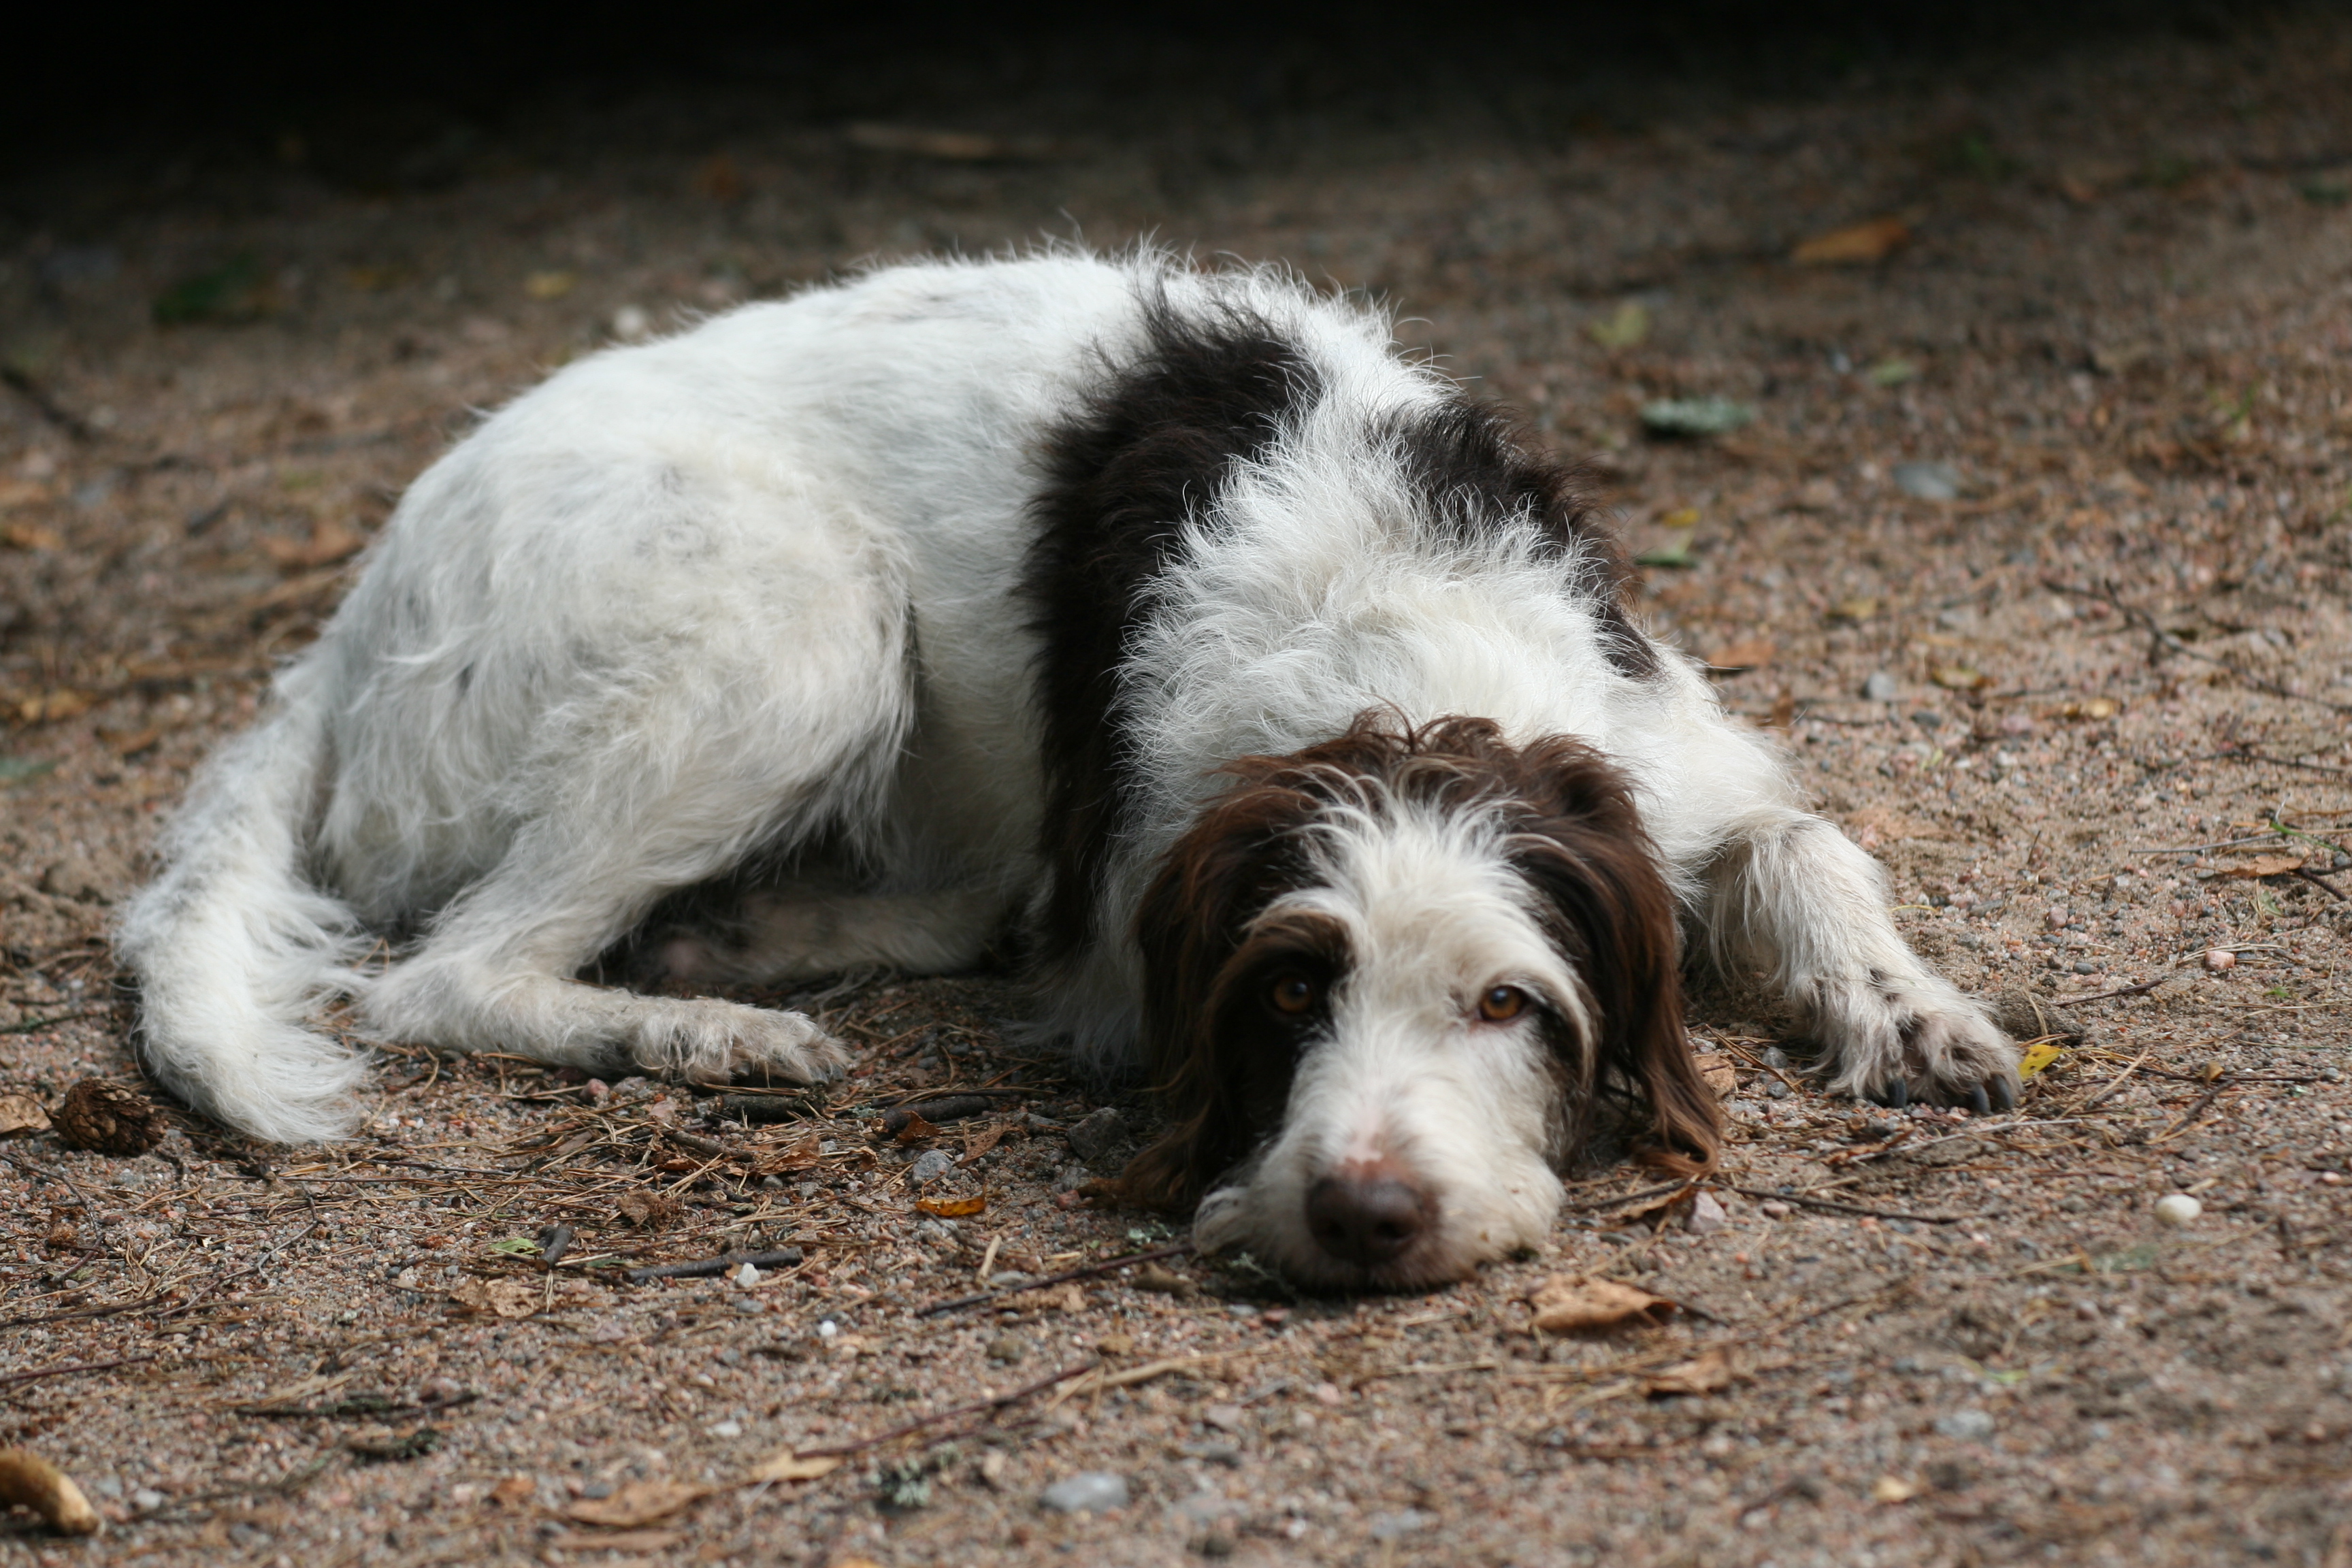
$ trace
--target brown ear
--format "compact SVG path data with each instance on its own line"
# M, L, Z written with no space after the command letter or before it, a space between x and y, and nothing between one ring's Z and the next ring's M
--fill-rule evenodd
M1118 1181L1122 1200L1143 1206L1175 1209L1195 1203L1209 1183L1248 1153L1257 1110L1278 1074L1286 1092L1289 1063L1264 1059L1243 1041L1220 1040L1234 1009L1224 993L1231 960L1243 943L1248 921L1281 887L1296 880L1297 851L1289 836L1316 809L1313 796L1271 769L1259 769L1239 763L1244 784L1212 803L1171 851L1139 903L1136 930L1143 964L1142 1045L1172 1123L1164 1134L1131 1160Z
M1568 1142L1572 1149L1585 1142L1600 1100L1624 1101L1636 1132L1636 1154L1643 1163L1685 1174L1707 1169L1717 1159L1720 1137L1715 1100L1700 1076L1684 1029L1676 910L1623 776L1587 746L1559 739L1530 747L1528 761L1545 782L1538 817L1517 825L1516 864L1543 897L1555 937L1579 967L1596 1018L1596 1035L1566 1064L1573 1083Z

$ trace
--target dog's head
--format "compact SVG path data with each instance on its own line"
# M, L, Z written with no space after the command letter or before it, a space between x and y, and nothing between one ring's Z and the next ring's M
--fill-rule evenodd
M1491 721L1453 718L1402 731L1367 716L1341 737L1287 756L1248 758L1232 766L1237 784L1207 805L1169 855L1139 910L1148 1047L1171 1100L1173 1129L1131 1164L1122 1183L1130 1198L1173 1206L1199 1200L1195 1237L1204 1248L1240 1247L1303 1284L1328 1288L1405 1287L1444 1281L1547 1235L1562 1196L1559 1176L1611 1100L1632 1110L1651 1156L1689 1169L1712 1160L1717 1134L1712 1099L1697 1077L1682 1031L1675 907L1622 776L1581 742L1554 738L1515 748Z

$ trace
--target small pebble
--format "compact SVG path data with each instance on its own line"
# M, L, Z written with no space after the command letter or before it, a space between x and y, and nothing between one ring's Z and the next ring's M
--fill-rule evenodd
M731 1278L734 1284L740 1287L748 1288L758 1284L763 1277L761 1270L749 1261L743 1263Z
M1439 1522L1435 1515L1419 1510L1409 1510L1376 1514L1370 1521L1369 1531L1374 1540L1387 1542L1425 1530Z
M164 1495L155 1489L142 1488L132 1491L131 1495L131 1507L142 1512L151 1512L164 1506L167 1500Z
M916 1159L908 1169L908 1179L910 1184L919 1186L926 1184L949 1173L954 1167L954 1158L943 1151L935 1149L925 1152Z
M1689 1233L1695 1236L1711 1235L1723 1230L1727 1223L1727 1215L1722 1205L1711 1194L1702 1191L1695 1195L1685 1223Z
M1785 1217L1792 1212L1790 1205L1778 1200L1766 1200L1759 1205L1759 1212L1766 1215L1776 1219Z
M2210 972L2222 972L2235 967L2238 962L2236 953L2225 949L2214 949L2207 951L2201 961L2204 968Z
M641 307L634 304L626 304L614 310L612 321L614 335L627 342L646 337L650 331L652 323L648 312Z
M1888 673L1882 671L1871 674L1865 680L1862 689L1862 695L1868 700L1882 702L1893 702L1899 696L1899 687L1895 677Z
M996 1336L988 1345L986 1354L990 1360L1009 1364L1017 1363L1024 1359L1028 1348L1025 1341L1016 1334L1006 1333Z
M2185 1194L2172 1194L2159 1200L2155 1206L2155 1213L2159 1222L2179 1227L2190 1224L2201 1215L2202 1206L2199 1199Z
M1980 1441L1991 1435L1995 1426L1993 1419L1986 1411L1972 1408L1955 1411L1939 1417L1934 1423L1936 1431L1942 1436L1962 1441Z
M1096 1471L1076 1474L1046 1489L1040 1498L1041 1506L1052 1510L1065 1513L1112 1511L1126 1506L1129 1496L1127 1479L1114 1472Z
M726 1419L714 1424L708 1428L710 1435L721 1438L731 1438L740 1437L744 1430L741 1424L732 1419Z

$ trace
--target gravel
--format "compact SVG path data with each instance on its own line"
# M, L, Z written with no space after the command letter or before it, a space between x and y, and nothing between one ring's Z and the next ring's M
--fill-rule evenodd
M1088 1471L1071 1476L1045 1489L1038 1500L1045 1509L1062 1513L1107 1513L1125 1507L1129 1500L1129 1488L1125 1477L1108 1471Z

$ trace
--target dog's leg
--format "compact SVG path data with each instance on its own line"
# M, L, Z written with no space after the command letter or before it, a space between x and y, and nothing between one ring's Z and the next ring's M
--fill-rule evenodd
M1005 923L1009 900L994 889L960 889L931 892L888 894L762 892L752 896L723 938L687 931L660 940L653 952L667 978L694 984L772 984L796 983L874 966L922 975L950 973L976 966Z
M1890 919L1885 876L1877 864L1830 823L1793 810L1763 814L1728 841L1705 871L1702 915L1719 958L1765 970L1779 991L1804 1014L1832 1089L1896 1106L1919 1099L1988 1107L2013 1105L2018 1089L2015 1047L1974 1003L1926 966L1903 940Z
M362 1004L368 1024L389 1037L423 1040L458 1049L508 1049L551 1062L596 1070L622 1069L712 1081L760 1068L802 1082L835 1076L849 1060L845 1050L806 1016L718 1000L656 997L592 986L569 978L680 880L677 861L653 856L632 861L622 845L560 832L542 820L520 833L504 861L445 912L424 945L375 983Z

